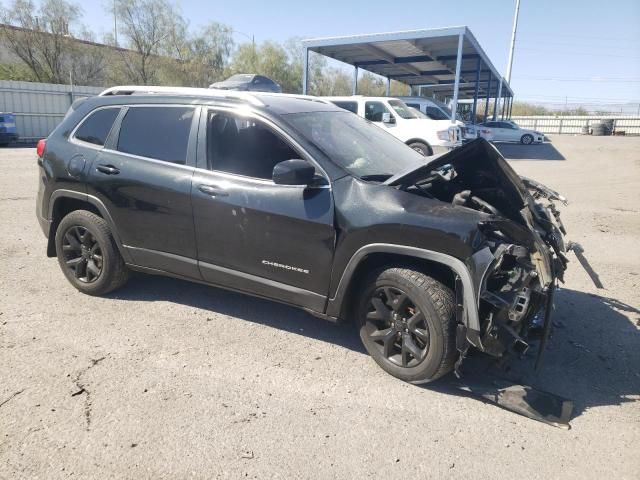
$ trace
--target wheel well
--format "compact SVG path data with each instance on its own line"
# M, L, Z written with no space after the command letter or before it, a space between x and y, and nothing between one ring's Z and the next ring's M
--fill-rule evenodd
M102 215L98 209L91 203L79 199L67 197L61 197L55 200L52 212L51 224L49 233L47 251L47 256L52 257L56 256L55 239L55 235L60 221L67 215L73 211L80 210L90 211L98 216L102 217Z
M440 263L406 255L390 253L373 253L365 257L357 266L350 280L341 308L340 318L346 320L354 318L352 309L357 305L354 300L358 298L359 290L363 287L363 283L371 272L383 268L399 267L408 268L419 271L434 278L455 292L455 273L446 265Z
M427 146L429 151L429 155L433 155L433 150L431 146L428 142L423 139L418 138L414 138L404 142L408 145L412 144L413 143L421 143Z

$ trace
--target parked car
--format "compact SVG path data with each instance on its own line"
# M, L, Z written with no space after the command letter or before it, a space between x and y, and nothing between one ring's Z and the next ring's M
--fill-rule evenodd
M46 255L57 258L63 274L75 289L90 295L104 295L125 285L130 271L169 276L234 290L300 307L324 320L356 322L365 347L382 369L413 384L431 381L458 367L471 346L497 357L526 350L528 334L541 319L549 326L553 288L565 269L560 218L551 201L560 197L537 183L521 179L490 144L480 138L430 162L373 123L313 97L184 88L146 87L116 87L79 103L46 140L38 141L39 184L36 216L48 241Z
M16 127L15 116L13 113L0 112L0 146L7 146L9 143L16 142L19 138Z
M397 97L409 106L415 108L420 111L432 120L451 120L451 109L445 105L436 100L423 97L413 96L408 96L406 97ZM465 124L457 113L456 118L457 118L456 123L461 129L463 141L470 141L478 137L474 124Z
M499 121L489 121L479 124L480 129L490 131L486 134L486 138L492 141L505 142L519 142L526 145L544 142L544 134L538 131L523 129L518 126L515 122L508 120L503 120Z
M360 116L381 127L423 155L428 156L439 153L443 153L461 145L461 136L460 127L449 120L434 120L421 118L411 111L409 107L402 101L396 98L384 97L345 96L341 97L322 97L323 99Z
M223 81L214 83L208 88L218 89L244 91L273 92L276 93L281 93L282 90L280 85L266 76L254 74L236 74Z

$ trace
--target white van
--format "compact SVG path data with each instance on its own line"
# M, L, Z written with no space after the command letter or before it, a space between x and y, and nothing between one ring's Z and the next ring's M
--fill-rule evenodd
M450 120L435 120L420 118L402 101L396 98L382 97L345 96L339 97L323 97L321 98L369 120L387 131L417 151L426 156L445 152L461 145L461 133L459 125L452 124Z
M409 106L415 108L423 113L429 118L433 120L450 120L451 116L451 109L442 103L436 100L423 97L413 96L409 96L405 97L397 97ZM471 124L465 125L457 115L456 124L461 128L463 141L474 140L478 135L476 127Z

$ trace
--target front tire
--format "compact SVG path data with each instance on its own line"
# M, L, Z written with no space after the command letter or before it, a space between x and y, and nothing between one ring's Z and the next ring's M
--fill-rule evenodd
M424 156L431 156L432 152L430 148L427 144L420 142L413 142L407 145L419 153Z
M452 370L457 357L455 342L455 306L453 292L440 282L420 272L403 268L387 268L372 273L365 284L356 312L360 328L360 336L367 351L381 368L399 379L415 384L431 382L443 376Z
M521 137L521 143L525 145L529 145L532 144L534 140L533 136L529 134L526 134Z
M118 249L110 229L105 220L91 212L83 210L78 210L70 213L64 217L58 226L55 238L56 251L59 264L64 274L68 280L75 288L84 293L97 296L106 294L124 285L128 278L128 270Z

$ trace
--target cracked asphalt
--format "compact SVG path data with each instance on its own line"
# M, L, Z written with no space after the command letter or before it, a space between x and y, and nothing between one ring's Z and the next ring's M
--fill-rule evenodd
M640 138L554 136L551 143L530 146L510 145L499 146L518 172L556 188L572 201L562 209L570 240L581 243L592 277L573 256L563 289L557 295L554 333L542 371L530 373L531 357L518 366L526 382L575 401L571 430L554 428L514 414L450 388L446 380L424 388L405 384L383 373L364 352L352 328L329 324L289 307L225 291L166 278L136 275L123 290L101 299L80 294L66 282L55 260L45 257L46 244L35 218L37 172L34 148L0 150L0 479L44 478L444 478L638 478L640 433L640 256Z

